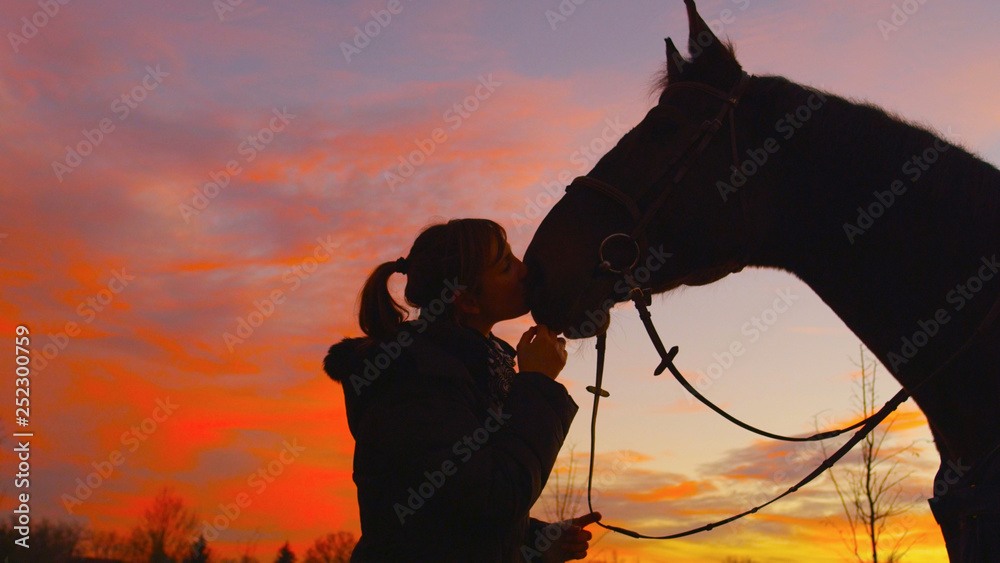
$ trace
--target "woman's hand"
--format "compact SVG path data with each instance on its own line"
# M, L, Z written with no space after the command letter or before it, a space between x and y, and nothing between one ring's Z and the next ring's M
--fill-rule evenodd
M565 348L565 340L542 324L530 328L522 336L517 346L517 355L519 370L524 371L532 371L539 372L555 380L566 364L567 356Z
M558 523L563 533L553 541L551 547L543 552L541 559L543 563L560 563L571 560L580 560L586 557L590 539L592 539L592 533L582 528L589 524L599 521L601 517L600 513L593 512L580 517Z

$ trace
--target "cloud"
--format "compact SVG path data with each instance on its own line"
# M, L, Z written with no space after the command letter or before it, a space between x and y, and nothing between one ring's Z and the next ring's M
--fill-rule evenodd
M626 498L631 501L638 502L657 502L665 500L673 500L691 497L701 492L698 483L691 481L686 481L676 485L664 486L647 493L637 493L627 494Z

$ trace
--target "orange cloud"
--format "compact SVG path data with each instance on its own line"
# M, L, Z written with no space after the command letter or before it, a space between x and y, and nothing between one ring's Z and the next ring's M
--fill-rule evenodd
M647 493L631 493L624 495L628 500L636 502L658 502L664 500L670 500L690 497L702 491L713 490L716 488L708 484L699 484L693 481L687 481L673 486L665 486Z

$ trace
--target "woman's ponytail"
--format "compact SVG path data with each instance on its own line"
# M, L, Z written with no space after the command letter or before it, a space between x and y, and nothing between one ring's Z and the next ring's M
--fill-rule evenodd
M407 311L393 299L388 289L388 281L391 275L399 270L398 261L382 263L370 274L360 294L359 319L360 328L368 336L376 340L391 340L395 338L404 319Z
M433 318L457 319L454 303L441 299L450 283L466 287L470 295L477 295L481 288L482 274L493 260L502 255L506 242L506 233L502 226L489 219L452 219L446 223L432 225L424 229L414 242L406 257L379 265L369 276L359 296L359 324L362 331L374 341L395 341L409 310L394 300L388 289L388 280L394 272L405 273L407 277L404 295L406 305L422 310L429 307Z

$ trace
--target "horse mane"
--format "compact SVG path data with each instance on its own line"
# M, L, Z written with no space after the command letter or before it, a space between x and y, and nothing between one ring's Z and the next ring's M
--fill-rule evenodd
M847 98L799 84L780 76L760 75L751 95L769 111L762 112L758 122L751 125L759 130L774 131L773 117L795 109L815 93L821 93L827 100L814 117L817 127L804 127L801 134L804 139L822 137L822 143L838 152L837 156L810 163L814 165L826 165L834 174L844 161L852 160L879 163L870 172L874 177L887 172L902 177L901 169L907 158L920 154L923 150L933 147L937 139L951 146L949 150L940 154L939 159L927 173L930 189L953 193L955 189L967 189L988 207L992 204L995 213L1000 207L1000 170L959 143L949 139L929 125L908 119L865 100ZM937 174L946 170L948 174Z

